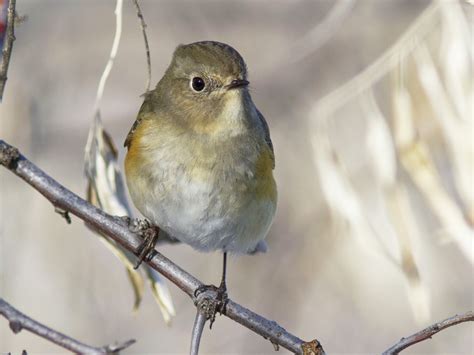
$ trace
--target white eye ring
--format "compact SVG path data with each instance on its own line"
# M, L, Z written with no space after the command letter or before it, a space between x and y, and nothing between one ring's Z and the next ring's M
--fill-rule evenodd
M193 91L198 92L202 92L204 89L206 85L206 84L203 78L196 76L190 80L190 86Z

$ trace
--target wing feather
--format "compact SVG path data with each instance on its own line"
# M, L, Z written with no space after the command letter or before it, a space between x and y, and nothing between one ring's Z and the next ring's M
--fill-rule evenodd
M268 124L265 119L262 113L257 109L257 112L264 131L265 136L265 140L270 149L272 154L273 168L274 170L275 166L275 161L273 144L270 135L270 133Z
M137 118L133 124L126 138L124 143L124 147L130 148L131 141L134 133L141 122L147 115L147 113L149 113L153 111L153 106L150 99L147 96L140 108Z

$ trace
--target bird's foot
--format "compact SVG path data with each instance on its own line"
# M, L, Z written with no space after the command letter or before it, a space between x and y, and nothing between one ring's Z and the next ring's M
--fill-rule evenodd
M196 304L198 308L206 317L210 322L210 328L211 330L217 313L221 314L225 314L226 310L226 306L228 302L228 298L227 289L225 284L222 284L218 287L211 285L202 285L196 289L194 293L195 299Z
M136 270L140 266L143 261L149 261L154 255L154 250L156 243L158 239L159 232L159 228L151 224L148 220L144 219L133 218L133 219L128 218L128 227L130 231L139 234L143 238L143 242L139 247L137 251L138 260L134 267Z
M142 234L143 233L147 230L154 227L151 222L146 219L132 218L128 218L128 227L131 232Z
M153 226L151 222L146 219L132 218L128 216L112 216L116 223L117 223L128 228L131 232L136 233L140 233Z

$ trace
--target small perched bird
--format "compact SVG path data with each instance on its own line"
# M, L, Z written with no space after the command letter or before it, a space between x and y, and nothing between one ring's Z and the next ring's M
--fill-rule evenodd
M248 89L247 70L244 60L236 50L227 44L209 41L177 46L170 65L154 90L147 93L136 120L124 142L128 150L125 161L125 169L128 188L132 199L138 210L164 233L201 251L222 251L224 255L223 274L219 291L226 295L225 273L227 252L236 253L252 253L264 248L264 239L273 220L276 208L277 192L273 171L275 164L274 152L267 123L253 102Z

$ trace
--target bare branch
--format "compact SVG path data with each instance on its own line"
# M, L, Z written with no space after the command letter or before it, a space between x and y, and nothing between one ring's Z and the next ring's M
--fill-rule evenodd
M200 342L205 324L207 320L207 319L204 313L203 313L198 309L196 313L196 316L195 321L193 327L191 339L190 354L191 355L198 355L199 351Z
M3 98L3 94L5 87L7 79L7 75L11 56L13 47L13 43L15 40L14 30L16 10L15 11L16 4L16 0L9 0L9 3L7 13L7 25L6 30L5 41L2 52L2 59L0 65L0 103Z
M9 322L11 330L16 334L25 329L62 347L75 353L88 354L108 354L117 353L133 344L135 340L130 340L120 344L113 344L101 347L94 347L80 342L62 333L56 331L36 321L22 313L13 307L3 299L0 297L0 314L4 316Z
M0 140L0 164L4 166L29 184L49 200L53 205L78 217L84 221L91 227L114 240L128 250L136 255L143 240L137 234L130 231L127 224L122 218L114 217L95 207L60 184L19 153L17 149ZM226 307L225 315L275 344L279 345L297 354L303 354L302 346L305 342L287 331L275 322L267 319L230 300L229 300ZM167 278L182 290L196 302L194 294L196 289L203 285L201 282L164 256L155 250L154 255L146 261L150 266Z
M147 64L148 75L146 85L146 93L148 93L150 89L151 81L151 63L150 52L147 35L146 32L146 28L147 26L142 13L138 0L133 0L133 2L135 6L137 11L137 15L140 21L140 24L143 35L145 47L146 54Z
M399 354L403 350L419 342L429 339L434 335L439 332L447 328L461 323L470 321L474 321L474 315L472 311L470 311L464 314L454 316L432 325L414 334L402 339L390 348L388 350L384 351L382 355L394 355Z

